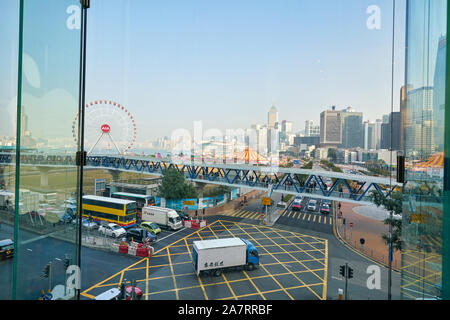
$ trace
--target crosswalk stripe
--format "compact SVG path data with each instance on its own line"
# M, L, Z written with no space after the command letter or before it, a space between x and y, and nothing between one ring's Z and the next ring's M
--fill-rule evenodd
M240 211L236 211L231 213L230 212L229 216L234 216Z
M289 211L285 211L282 215L282 217L286 216L286 215L288 212Z
M237 217L242 218L248 214L248 211L245 210Z
M257 217L261 214L257 212L258 213L254 213L250 218L251 219L257 219Z
M308 221L312 220L311 219L311 215L308 216Z
M321 218L323 217L319 216L319 220L318 223L321 223Z
M239 216L242 212L242 210L240 210L236 211L233 215L232 213L232 216L235 217Z
M297 219L301 219L299 218L303 215L300 211L299 214L297 217Z
M329 221L330 221L329 224L332 225L333 223L333 221L331 217L330 216Z
M253 211L249 211L248 214L244 215L243 217L247 219L251 216L253 215Z
M236 216L237 217L241 218L242 217L247 214L247 211L245 210L244 209L241 213Z
M297 212L295 212L292 217L292 219L295 219L295 217L297 214Z
M313 222L315 222L317 216L315 215L314 214Z
M290 217L293 212L294 211L290 211L289 215L288 213L288 218L290 218Z
M304 213L303 219L304 221L306 217L306 213Z

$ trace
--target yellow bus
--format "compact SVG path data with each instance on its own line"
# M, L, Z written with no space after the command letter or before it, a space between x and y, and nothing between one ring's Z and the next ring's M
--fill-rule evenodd
M91 218L95 221L105 221L110 223L114 223L123 227L126 228L132 227L136 225L136 216L137 210L135 201L126 200L90 195L83 196L83 203L82 207L83 213L83 217L87 218Z

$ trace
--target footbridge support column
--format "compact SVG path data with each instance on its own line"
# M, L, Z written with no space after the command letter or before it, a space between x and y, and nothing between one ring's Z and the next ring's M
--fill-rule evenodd
M49 171L53 168L49 167L37 167L37 168L40 173L40 185L41 187L45 187L49 185L48 179Z
M120 175L121 171L117 170L108 169L108 171L111 175L112 177L112 181L115 182L119 181L120 179Z

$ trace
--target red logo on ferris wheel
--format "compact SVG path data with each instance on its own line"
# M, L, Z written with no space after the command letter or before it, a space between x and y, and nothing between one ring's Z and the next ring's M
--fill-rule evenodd
M111 129L109 125L107 124L105 124L101 126L101 131L104 133L109 133Z

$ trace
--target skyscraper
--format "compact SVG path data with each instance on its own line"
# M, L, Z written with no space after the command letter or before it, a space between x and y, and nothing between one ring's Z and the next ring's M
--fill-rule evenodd
M360 112L355 112L350 106L349 108L342 110L342 148L362 148L364 143L363 138L363 114Z
M290 121L283 120L282 122L281 129L282 133L286 134L292 133L293 123Z
M363 127L364 127L363 131L364 135L364 144L363 148L366 150L371 150L376 149L376 127L375 123L369 121L365 121Z
M434 75L433 105L433 135L434 141L437 151L441 151L444 150L445 116L445 82L446 60L446 37L441 37L439 42L435 68Z
M404 148L407 155L413 155L419 153L424 157L435 152L435 145L433 135L433 87L422 87L408 92L407 102L408 106L404 125Z
M316 136L320 136L320 126L316 126L312 120L306 120L305 123L305 136L307 137Z
M331 110L327 110L321 113L320 118L320 139L321 147L331 147L336 148L342 144L342 115L341 111L337 111L334 105Z
M268 129L274 129L276 124L278 121L278 111L274 104L272 106L268 113Z
M394 112L389 115L388 122L382 124L381 133L381 138L380 149L384 149L391 150L391 130L392 132L392 150L397 151L401 150L401 112Z

